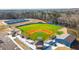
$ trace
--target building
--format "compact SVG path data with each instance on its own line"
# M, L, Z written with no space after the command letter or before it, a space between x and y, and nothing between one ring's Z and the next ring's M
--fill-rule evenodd
M63 35L57 36L55 40L56 40L56 42L63 44L73 49L78 49L79 51L79 43L76 38L75 36L68 34L67 35Z

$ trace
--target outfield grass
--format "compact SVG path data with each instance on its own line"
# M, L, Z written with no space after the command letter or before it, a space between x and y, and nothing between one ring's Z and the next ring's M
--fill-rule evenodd
M30 37L31 39L36 40L37 40L38 37L42 37L43 40L45 40L49 38L50 36L55 34L58 30L62 28L63 27L55 25L49 24L30 24L32 25L27 25L19 27L18 27L22 32L23 34ZM31 34L30 35L30 33L31 33Z

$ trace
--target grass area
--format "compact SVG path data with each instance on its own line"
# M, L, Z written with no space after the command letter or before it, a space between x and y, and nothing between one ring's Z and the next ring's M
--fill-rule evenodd
M46 40L50 35L47 34L43 32L36 32L31 35L30 36L31 39L35 40L40 38L44 40Z
M30 37L31 39L35 40L39 39L37 38L40 37L44 40L48 39L49 37L55 34L58 30L62 28L63 27L55 25L49 24L30 24L32 25L27 25L19 27L16 28L18 28L22 31L22 35L23 34Z

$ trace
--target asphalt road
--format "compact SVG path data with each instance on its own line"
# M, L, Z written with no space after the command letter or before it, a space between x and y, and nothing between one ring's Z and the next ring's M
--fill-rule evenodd
M12 41L11 39L6 36L7 32L1 31L0 32L0 50L20 50Z

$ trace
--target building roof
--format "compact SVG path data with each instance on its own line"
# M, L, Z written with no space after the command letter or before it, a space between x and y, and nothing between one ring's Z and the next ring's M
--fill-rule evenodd
M69 34L65 34L67 35L63 35L57 36L57 39L67 40L65 41L69 42L73 42L76 38L76 37Z
M59 39L64 39L70 35L71 34L63 34L61 35L56 35L56 38Z
M75 37L71 35L70 35L65 39L69 42L73 42L75 39Z

